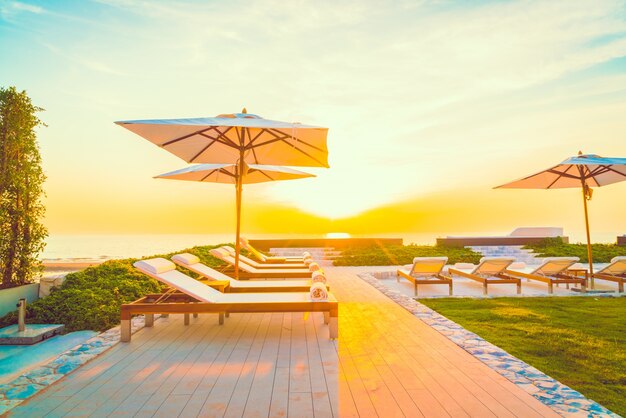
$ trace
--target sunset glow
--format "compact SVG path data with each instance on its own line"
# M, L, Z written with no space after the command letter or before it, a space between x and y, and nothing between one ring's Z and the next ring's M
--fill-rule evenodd
M444 234L476 231L506 233L518 226L561 226L576 240L582 240L583 226L579 192L491 190L495 186L545 168L581 151L612 157L625 157L626 101L626 22L623 1L555 1L455 3L423 2L275 2L191 2L183 6L165 1L104 0L92 2L1 1L0 5L0 75L4 84L27 90L36 104L46 109L40 117L48 126L38 132L47 179L47 225L52 233L221 233L234 230L234 186L159 181L152 176L183 167L185 162L112 123L116 120L210 116L247 110L266 118L328 127L329 169L311 169L317 178L245 187L242 225L248 234L295 233L323 235L337 230L349 234ZM626 182L597 190L590 207L592 231L599 240L626 232Z

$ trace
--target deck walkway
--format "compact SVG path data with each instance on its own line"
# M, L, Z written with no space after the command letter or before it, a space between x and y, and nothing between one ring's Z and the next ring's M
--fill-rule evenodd
M330 283L340 303L339 341L329 341L327 328L316 313L305 319L302 314L232 314L224 326L218 326L215 315L200 316L185 328L179 315L156 321L154 328L145 328L134 335L131 343L116 345L110 350L13 410L12 416L130 416L191 417L195 416L264 417L336 417L340 416L383 417L468 417L557 417L556 413L479 361L357 277L354 268L329 268Z

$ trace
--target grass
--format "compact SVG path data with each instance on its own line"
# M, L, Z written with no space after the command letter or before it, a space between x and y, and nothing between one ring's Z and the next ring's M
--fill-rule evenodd
M132 264L136 259L109 260L99 265L68 274L63 284L57 288L53 288L51 294L28 305L26 323L54 323L65 324L65 332L84 330L104 331L120 323L120 305L131 302L148 293L163 291L163 285L135 269ZM197 255L204 264L215 268L223 267L225 263L211 255L208 251L218 246L199 246L178 252L189 252ZM17 322L17 310L0 318L0 328ZM145 258L162 257L168 259L175 253L147 257ZM179 270L194 277L196 275L178 266Z
M531 249L536 253L538 257L547 257L572 256L579 257L581 262L588 263L587 244L564 244L560 237L555 238L547 238L542 242L538 244L524 246L524 248ZM620 246L613 244L592 244L592 249L593 261L596 263L609 263L614 256L626 256L626 246Z
M618 414L626 416L626 328L623 323L626 316L626 298L557 297L551 298L520 298L468 299L448 298L419 300L424 304L552 377L575 389Z
M334 265L339 266L374 266L411 264L414 257L448 256L448 263L453 264L459 262L477 263L481 259L481 254L475 252L470 249L441 246L397 245L390 246L375 246L359 248L350 248L343 251L340 257L334 261Z

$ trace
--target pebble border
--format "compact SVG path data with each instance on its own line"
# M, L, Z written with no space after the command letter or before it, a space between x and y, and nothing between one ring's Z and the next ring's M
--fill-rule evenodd
M619 417L619 416L592 400L547 375L457 324L410 297L391 289L382 283L373 275L377 273L364 273L356 275L420 319L494 370L561 415L567 417ZM383 272L382 277L395 277L395 272Z
M118 343L120 339L120 327L118 326L93 337L81 344L60 354L57 358L45 364L30 370L8 383L0 385L0 415L4 414L34 395L52 384ZM145 326L143 315L132 318L131 327L131 332L134 333Z

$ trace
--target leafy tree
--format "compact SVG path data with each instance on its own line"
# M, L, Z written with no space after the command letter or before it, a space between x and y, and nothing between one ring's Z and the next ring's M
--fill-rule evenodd
M38 147L35 128L43 124L35 114L43 109L33 105L25 91L18 92L15 87L0 88L0 288L13 287L32 282L34 276L42 269L37 255L44 249L47 231L41 222L45 209L41 201L43 194L43 184L46 178L41 167L41 158Z

